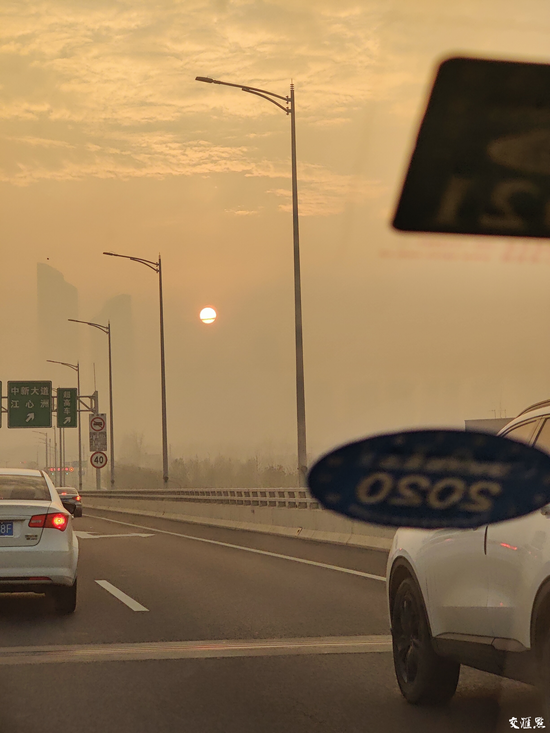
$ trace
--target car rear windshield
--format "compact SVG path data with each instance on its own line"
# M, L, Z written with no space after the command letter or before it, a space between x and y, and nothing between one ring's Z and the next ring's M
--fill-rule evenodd
M0 500L40 500L51 501L50 493L45 479L40 476L0 476Z

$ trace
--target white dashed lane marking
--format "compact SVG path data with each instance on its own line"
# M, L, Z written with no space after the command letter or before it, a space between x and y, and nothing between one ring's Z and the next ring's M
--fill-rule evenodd
M95 582L127 606L134 611L141 612L150 611L148 609L106 580L96 580Z

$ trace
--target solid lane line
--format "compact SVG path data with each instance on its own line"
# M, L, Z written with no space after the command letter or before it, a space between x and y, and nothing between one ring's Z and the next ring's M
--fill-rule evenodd
M225 547L276 558L323 568L378 581L385 581L386 577L324 563L318 562L296 557L223 542L184 534L156 528L121 521L90 514L87 511L86 516L106 521L159 533L175 536L196 541Z
M139 612L149 611L149 610L119 589L107 581L103 580L96 580L95 582L127 606L134 611Z
M300 638L278 639L186 641L174 642L148 642L113 644L44 646L40 647L7 647L0 650L0 666L31 664L111 662L110 661L168 660L211 658L335 654L386 653L392 650L391 636L381 635L372 636Z
M116 538L139 537L146 538L154 536L153 534L139 533L108 534L95 534L83 531L75 531L76 536L80 539L95 539L112 538Z

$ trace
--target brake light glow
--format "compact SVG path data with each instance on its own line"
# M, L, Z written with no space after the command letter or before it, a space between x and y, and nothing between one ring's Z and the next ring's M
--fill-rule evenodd
M81 501L81 496L79 495L78 494L75 498L76 501Z
M63 531L66 529L68 522L68 516L60 513L54 514L48 514L46 520L44 527L47 528L54 528Z
M68 524L68 515L60 513L53 514L48 514L36 515L30 518L29 523L29 527L40 528L52 528L64 531Z

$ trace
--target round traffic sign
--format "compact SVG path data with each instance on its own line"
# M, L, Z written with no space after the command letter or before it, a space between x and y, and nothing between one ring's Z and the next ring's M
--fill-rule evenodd
M97 451L92 454L90 458L90 462L93 467L98 469L104 467L107 463L107 456L104 452Z
M96 432L100 432L105 430L106 424L105 420L101 415L97 415L92 417L90 421L90 426L92 430Z

